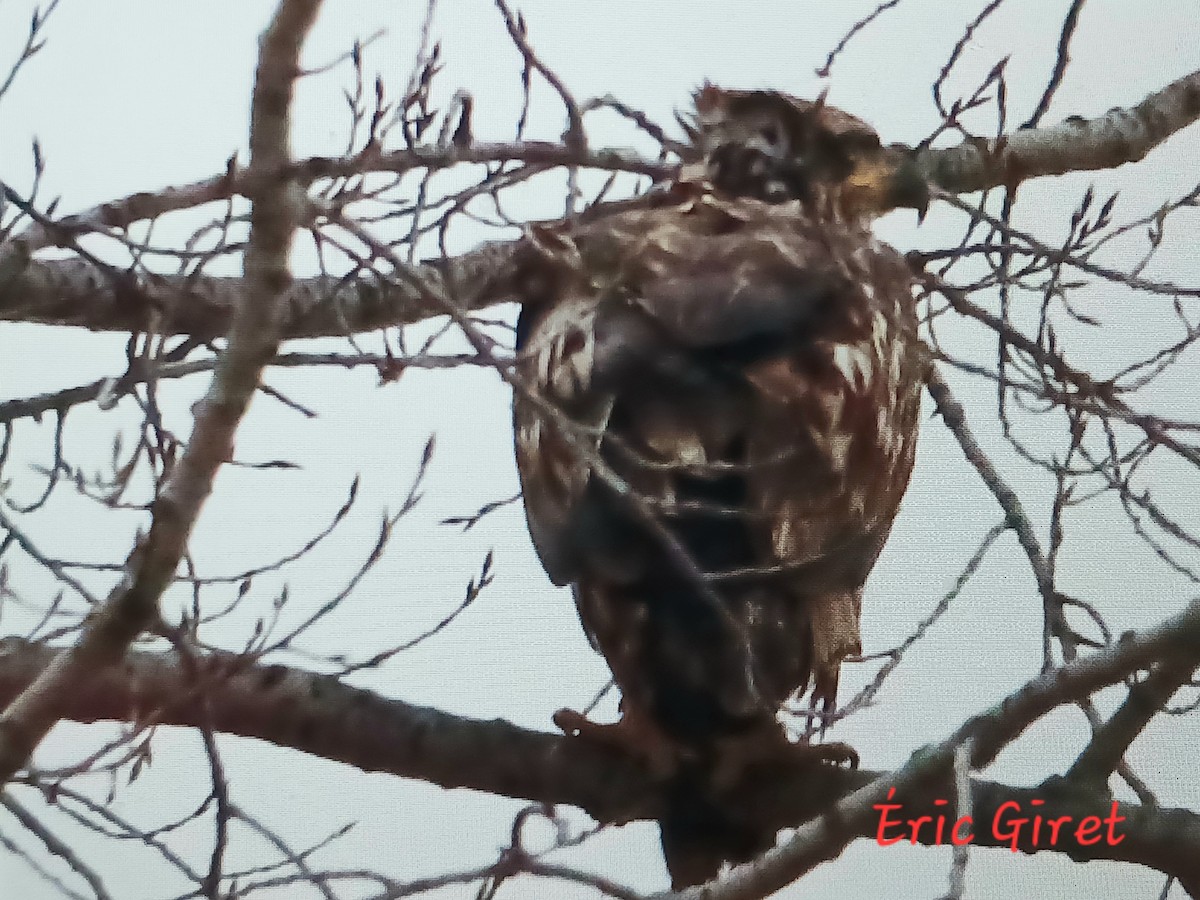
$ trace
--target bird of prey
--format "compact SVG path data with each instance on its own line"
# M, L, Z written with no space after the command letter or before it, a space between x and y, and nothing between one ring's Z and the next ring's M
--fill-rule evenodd
M609 665L621 695L621 722L602 726L566 709L555 720L568 734L621 746L676 779L678 801L662 823L664 851L676 886L697 883L771 845L774 838L725 820L710 797L714 782L774 753L837 762L854 756L845 745L790 743L778 712L807 689L817 710L830 711L843 658L860 653L859 622L863 588L897 514L915 459L924 358L918 340L912 277L903 257L871 236L870 221L878 213L921 197L921 181L886 163L879 137L866 123L831 106L770 91L735 91L706 85L694 94L694 115L684 120L694 155L677 180L634 206L587 221L529 228L512 262L513 289L521 296L514 403L515 448L529 531L551 581L571 587L584 630Z

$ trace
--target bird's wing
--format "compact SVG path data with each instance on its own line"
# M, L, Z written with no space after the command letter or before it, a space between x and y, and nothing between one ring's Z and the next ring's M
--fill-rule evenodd
M663 463L702 463L719 457L733 427L748 412L718 382L741 367L787 348L803 331L820 327L845 279L838 266L812 246L813 237L782 228L766 206L699 203L680 208L637 211L563 234L540 232L530 238L527 258L519 264L532 294L542 292L541 301L524 306L518 327L518 386L514 399L516 453L531 535L547 572L556 584L570 583L578 566L573 547L582 526L593 540L607 523L580 520L600 514L582 499L592 476L587 454L596 453L615 404L623 402L637 410L631 434L620 435ZM635 548L616 538L588 552L604 557L604 568L620 578L622 564L634 566ZM656 493L656 474L624 470L636 489Z

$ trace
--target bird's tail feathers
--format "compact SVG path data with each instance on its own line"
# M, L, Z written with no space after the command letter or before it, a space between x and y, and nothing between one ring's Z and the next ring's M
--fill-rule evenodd
M749 861L772 847L775 840L775 831L735 820L712 793L711 778L705 767L689 766L675 775L668 790L667 812L659 822L662 850L674 891L707 882L718 876L725 864L736 865Z

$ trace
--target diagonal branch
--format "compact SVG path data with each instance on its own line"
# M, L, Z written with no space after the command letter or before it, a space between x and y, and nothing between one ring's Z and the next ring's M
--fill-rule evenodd
M976 441L966 421L966 413L935 366L930 366L926 376L926 387L938 411L968 460L978 473L1005 513L1007 526L1013 529L1028 560L1042 600L1043 612L1043 671L1048 671L1053 663L1051 640L1058 638L1066 661L1075 660L1082 639L1071 627L1066 618L1064 606L1068 599L1055 586L1052 567L1043 550L1029 518L1016 494L1000 475ZM1113 767L1144 801L1148 795L1143 783L1125 760L1117 759ZM1094 731L1100 728L1100 716L1091 700L1085 697L1080 699L1079 706Z
M1053 635L1065 633L1065 619L1050 567L1031 522L1018 496L1001 476L977 442L967 425L965 410L953 395L937 368L931 365L926 374L926 387L935 404L936 409L957 441L965 456L1005 513L1007 526L1013 530L1028 560L1043 602L1044 627L1043 654L1046 667L1050 662L1050 640Z
M1159 660L1195 665L1200 659L1200 646L1186 647L1200 628L1200 601L1195 601L1170 621L1137 636L1129 635L1119 643L1036 678L987 711L968 720L942 743L917 751L900 770L884 774L841 798L815 820L800 827L792 839L751 862L737 867L720 881L660 897L665 900L747 900L766 896L785 887L821 863L837 857L849 843L881 821L877 809L918 790L931 779L951 780L955 753L960 746L971 742L971 768L978 769L990 764L1001 750L1043 715L1065 702L1074 702ZM1156 862L1173 867L1166 873L1175 875L1192 896L1200 896L1200 859L1175 847L1156 850ZM1110 857L1153 864L1130 855L1133 845L1127 840L1109 842ZM1193 826L1189 836L1200 836Z
M105 886L102 878L93 868L83 861L72 847L48 828L30 811L7 794L0 797L0 805L25 829L36 836L50 854L62 860L81 878L86 882L96 900L112 900L112 895Z
M220 466L230 458L235 430L256 391L263 365L276 355L278 344L281 300L290 282L289 249L301 206L298 190L286 182L265 189L252 199L251 234L244 267L245 299L237 308L226 346L205 397L198 403L191 440L154 503L151 529L130 556L125 577L88 620L76 645L58 654L0 715L0 784L6 783L21 768L81 688L98 674L121 660L133 640L157 619L159 597L169 584L182 557L193 526ZM290 106L301 44L315 19L321 0L283 0L263 38L251 112L251 153L265 167L281 167L289 157Z
M1067 781L1073 780L1102 789L1106 786L1108 778L1119 766L1127 749L1142 732L1156 714L1161 711L1174 693L1192 677L1194 667L1184 663L1161 665L1155 668L1146 679L1131 686L1127 698L1112 716L1095 731L1089 743L1077 758L1065 775Z

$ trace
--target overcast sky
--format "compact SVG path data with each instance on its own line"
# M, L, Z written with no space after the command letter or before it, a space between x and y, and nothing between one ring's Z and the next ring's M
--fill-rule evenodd
M290 552L323 526L359 473L364 481L355 513L334 540L284 573L258 578L246 609L205 633L207 640L236 648L286 580L293 599L285 616L297 622L341 588L374 542L380 514L403 499L426 438L436 431L438 447L424 501L402 524L385 559L306 644L311 650L365 657L423 631L452 609L488 550L495 549L498 581L449 631L353 681L387 695L476 717L502 716L529 728L549 729L553 709L585 704L608 676L578 629L569 595L545 582L515 506L495 513L466 535L436 523L515 492L507 393L490 372L409 372L397 383L380 387L371 372L270 372L269 383L321 415L313 420L260 396L237 439L240 460L290 459L299 470L224 470L191 544L202 573L227 574ZM48 29L49 43L0 102L0 177L22 191L29 185L31 139L39 138L47 164L42 197L61 196L60 212L211 176L244 149L256 41L275 3L262 0L63 0ZM700 81L813 95L826 84L813 73L848 26L875 3L766 0L735 2L530 0L522 4L533 45L579 97L613 94L665 122ZM494 859L521 804L374 775L245 740L223 739L234 799L300 847L353 820L358 826L317 858L329 867L374 868L401 879L477 865ZM891 680L878 706L839 726L832 737L855 744L868 768L889 768L1036 673L1040 660L1041 603L1008 535L949 613ZM916 472L895 532L868 587L863 626L866 651L885 649L908 634L949 586L999 512L942 428L926 427ZM1047 121L1129 105L1200 65L1200 14L1195 0L1093 0L1084 8L1068 74ZM977 4L906 0L861 35L833 68L829 100L870 121L888 142L918 142L938 123L928 88ZM1161 621L1194 594L1137 543L1111 503L1079 511L1060 565L1060 587L1097 603L1116 632ZM464 87L476 97L475 135L482 140L510 138L519 105L519 61L489 0L445 0L434 22L446 62L439 96ZM1122 191L1118 219L1144 213L1195 186L1200 132L1195 126L1137 165L1029 188L1017 220L1061 240L1074 202L1088 183ZM1065 0L1012 0L968 45L950 88L971 86L1005 55L1016 123L1030 114L1052 64ZM0 323L0 398L21 397L123 372L123 337ZM970 898L1156 897L1162 880L1129 867L979 850L972 863ZM329 0L303 59L320 66L382 28L365 58L397 94L405 83L425 3L415 0ZM926 899L945 890L948 852L859 844L785 896ZM188 731L162 731L150 773L120 792L115 807L145 825L171 821L208 793L200 737ZM122 560L140 520L60 493L25 524L30 534L57 556L108 563ZM1192 754L1200 733L1194 717L1140 739L1130 757L1167 804L1200 807ZM1082 717L1067 712L1038 725L988 771L988 777L1031 785L1068 764L1084 738ZM347 68L301 83L295 114L295 153L337 155L345 148ZM639 824L605 834L570 859L641 890L666 884L653 827ZM121 897L163 897L173 892L170 869L139 870L149 855L79 834L48 812ZM954 382L997 460L1045 531L1049 484L994 441L994 397L986 383ZM114 434L138 420L127 403L113 411L81 410L68 419L67 456L88 470L105 465ZM1078 334L1078 355L1100 373L1163 333L1162 310L1149 309L1133 328ZM7 473L19 502L35 498L44 483L27 466L47 460L53 429L21 423ZM911 212L895 213L879 224L880 235L904 250L956 240L956 218L936 212L919 230ZM1154 275L1197 284L1197 217L1171 232ZM41 767L79 760L110 732L64 723L37 754ZM1154 399L1181 418L1200 412L1193 394L1200 367L1187 357ZM25 0L0 2L0 71L20 48L32 6ZM0 853L0 894L47 897L45 885L13 856ZM162 388L167 423L187 434L188 408L206 383L196 378ZM551 91L536 92L531 135L556 138L565 123ZM274 858L261 840L235 833L230 869ZM562 198L545 185L516 200L522 213L552 215ZM614 119L597 118L592 144L628 145L637 137ZM1128 297L1109 288L1085 294L1097 316L1127 310ZM1171 493L1163 480L1172 513L1200 525L1194 494ZM18 558L13 581L34 598L48 581ZM564 886L526 882L508 896L580 897ZM212 825L205 823L174 839L205 859ZM0 634L23 632L31 620L9 605L0 619ZM187 223L164 223L154 233L160 244L187 234ZM316 270L310 244L299 242L297 272ZM843 678L847 695L874 671L851 667ZM0 832L29 846L14 822L0 814ZM462 248L486 236L465 227L453 236ZM172 590L166 609L190 602L190 592ZM102 594L112 582L98 576L88 581ZM982 335L960 328L964 346ZM457 887L436 896L474 896ZM313 344L345 351L344 341ZM213 270L235 273L236 259Z

